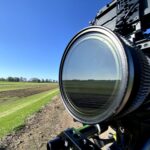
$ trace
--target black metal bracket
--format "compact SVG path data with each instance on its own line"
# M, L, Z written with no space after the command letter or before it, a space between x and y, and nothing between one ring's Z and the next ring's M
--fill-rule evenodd
M135 32L141 31L140 12L140 0L117 0L117 12L116 27L116 31L120 33L121 35L125 35Z
M50 141L47 145L47 149L50 150L71 150L69 149L78 150L99 150L100 148L88 139L85 135L80 133L80 132L73 128L69 129L68 129L63 132L59 135L54 140Z

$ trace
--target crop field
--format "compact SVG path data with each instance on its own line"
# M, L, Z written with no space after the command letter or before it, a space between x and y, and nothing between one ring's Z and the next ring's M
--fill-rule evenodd
M40 108L48 103L53 97L59 93L58 87L58 83L34 83L14 82L0 82L0 138L4 136L24 125L25 121L26 118L32 114L40 110Z
M103 108L104 106L105 105L111 102L110 98L113 99L116 95L115 96L115 91L119 89L116 88L118 88L117 83L121 82L118 80L119 81L110 80L106 81L92 80L82 80L84 81L76 80L66 80L65 82L64 80L64 85L67 91L70 98L75 100L73 101L80 109L81 107L85 108L90 107L88 108L89 110L92 108L99 109L100 107ZM101 100L101 103L98 102Z

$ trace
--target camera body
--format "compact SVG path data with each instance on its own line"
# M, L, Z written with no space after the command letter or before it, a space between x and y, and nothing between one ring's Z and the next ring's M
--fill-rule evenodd
M89 22L93 26L104 26L116 32L124 37L134 45L140 49L146 56L150 57L150 29L149 32L150 26L150 1L148 0L114 0L112 3L108 4L98 12L96 16L93 21ZM137 146L133 149L141 149L141 143L143 143L148 139L150 138L150 94L149 94L146 99L144 105L138 110L131 114L119 119L114 123L114 127L118 126L118 130L119 130L119 126L124 128L127 133L134 135L135 138L133 143L135 142ZM118 125L116 125L116 122L117 122Z

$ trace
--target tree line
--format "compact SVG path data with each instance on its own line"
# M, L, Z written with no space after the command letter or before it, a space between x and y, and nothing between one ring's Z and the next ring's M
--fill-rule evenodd
M41 79L34 77L36 78L32 78L28 79L23 77L9 77L5 78L0 78L0 81L16 82L28 82L41 83L57 83L58 81L57 80L47 79Z

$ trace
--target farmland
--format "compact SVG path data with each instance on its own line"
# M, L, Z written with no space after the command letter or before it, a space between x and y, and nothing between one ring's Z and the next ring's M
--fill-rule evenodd
M17 129L25 123L25 119L32 114L38 111L43 106L47 104L52 98L53 97L59 93L58 87L58 83L35 83L17 82L0 82L0 138L16 129Z
M113 99L116 95L115 96L117 89L118 91L118 85L120 81L118 80L110 80L106 81L96 80L64 80L64 84L65 90L67 90L68 97L70 97L75 105L76 107L77 105L80 109L82 107L88 109L88 111L94 108L95 109L104 108L104 105L109 104L111 104L111 99ZM101 101L100 103L98 102Z

